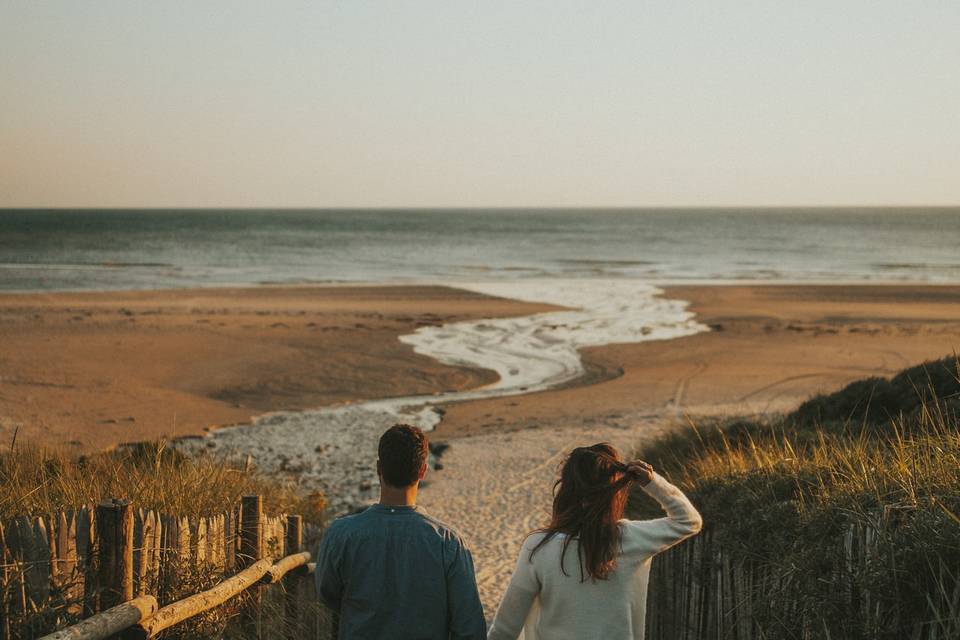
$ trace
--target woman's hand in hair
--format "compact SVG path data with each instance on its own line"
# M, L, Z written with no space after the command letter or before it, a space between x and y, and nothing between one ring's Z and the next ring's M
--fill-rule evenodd
M645 486L652 480L654 472L653 468L649 463L639 460L628 463L627 468L627 473L637 479L641 486Z

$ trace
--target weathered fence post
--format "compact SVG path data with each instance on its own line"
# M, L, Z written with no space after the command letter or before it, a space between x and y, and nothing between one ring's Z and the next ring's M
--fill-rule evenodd
M104 610L133 599L133 547L134 515L131 503L125 500L114 500L108 503L100 503L96 509L98 544L98 586L100 590L100 610Z
M303 581L291 573L282 580L282 586L284 593L285 617L295 626L299 620L300 585ZM285 549L284 554L289 555L302 551L302 517L298 515L288 515L286 519L286 525L284 545Z
M8 565L12 563L12 558L9 558L6 545L6 540L2 523L0 523L0 640L9 640L11 637L11 628L8 603L8 592L11 572Z
M97 538L95 509L91 505L82 507L76 515L76 541L78 557L78 563L82 560L81 564L83 577L82 591L83 595L83 617L88 617L96 613L97 589L97 582L96 569L97 563L95 549Z
M241 511L240 551L236 564L238 569L243 570L263 558L263 510L262 497L258 495L250 495L242 498ZM246 637L260 638L259 626L261 603L261 586L254 586L249 590L241 617L241 623Z

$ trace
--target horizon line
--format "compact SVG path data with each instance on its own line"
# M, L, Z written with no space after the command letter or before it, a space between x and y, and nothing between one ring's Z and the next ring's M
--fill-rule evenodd
M21 211L74 211L79 212L102 211L317 211L353 211L360 212L387 211L408 212L413 211L430 212L453 211L639 211L666 210L780 210L789 209L807 210L850 209L960 209L960 203L950 204L848 204L839 205L825 204L809 205L771 204L757 205L638 205L608 206L586 205L553 206L549 205L446 206L442 205L418 206L233 206L229 205L215 206L20 206L0 207L0 212Z

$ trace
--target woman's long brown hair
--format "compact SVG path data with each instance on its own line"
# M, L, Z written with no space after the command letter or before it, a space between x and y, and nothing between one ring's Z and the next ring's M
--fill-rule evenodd
M593 581L606 579L615 566L621 542L621 532L617 522L622 518L627 498L627 488L636 478L621 460L615 448L605 442L588 447L575 448L569 455L563 465L560 477L555 484L552 517L549 525L536 531L545 535L532 550L531 557L558 534L565 534L561 556L561 570L567 575L563 565L564 558L571 540L577 539L581 583L588 577Z

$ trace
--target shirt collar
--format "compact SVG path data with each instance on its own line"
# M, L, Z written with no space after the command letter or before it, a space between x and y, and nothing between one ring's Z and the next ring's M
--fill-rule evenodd
M385 505L377 503L369 507L373 510L380 513L410 513L419 511L417 505Z

